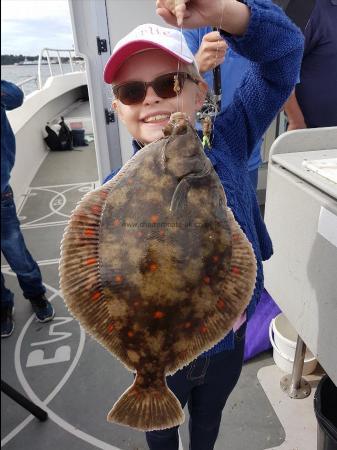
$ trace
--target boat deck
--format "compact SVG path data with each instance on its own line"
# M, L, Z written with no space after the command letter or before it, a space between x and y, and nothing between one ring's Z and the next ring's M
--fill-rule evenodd
M9 450L29 449L40 450L50 449L82 450L98 448L116 450L143 450L148 449L142 432L105 422L107 413L121 393L131 384L133 377L122 365L95 341L86 335L79 325L68 313L59 290L58 265L60 253L60 242L69 216L76 204L87 191L93 189L98 179L93 141L89 146L66 152L50 152L33 181L19 212L24 236L28 247L40 266L48 297L53 303L56 313L55 319L49 323L43 324L36 322L29 303L23 297L15 277L3 259L1 262L6 284L15 294L15 329L13 335L1 342L2 378L13 387L29 397L48 412L49 418L46 422L40 422L28 412L2 393L1 440L2 447ZM305 402L292 400L292 410L286 405L289 401L279 389L279 380L282 374L274 365L271 352L265 352L244 365L241 377L224 410L220 433L215 450L256 450L280 448L286 450L312 450L316 448L312 406L313 393ZM303 415L303 408L309 413L310 421L304 421L304 426L288 436L285 430L289 423L296 424L296 414ZM186 420L180 430L181 448L188 449L188 411L185 410ZM279 418L275 412L281 404L282 408Z

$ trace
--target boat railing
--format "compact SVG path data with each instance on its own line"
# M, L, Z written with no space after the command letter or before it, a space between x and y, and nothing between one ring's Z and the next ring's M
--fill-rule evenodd
M84 63L83 59L76 57L74 49L61 49L43 48L40 53L38 61L38 88L42 89L43 85L41 65L45 65L44 60L47 59L47 63L49 67L50 76L54 76L52 65L57 65L62 75L64 74L63 65L69 63L71 72L81 71L85 71ZM66 62L62 61L65 57L66 54ZM78 61L80 63L78 66Z
M38 83L38 79L37 75L28 78L20 82L16 83L18 87L20 87L23 91L25 94L25 85L29 83L35 82L37 88L39 87Z

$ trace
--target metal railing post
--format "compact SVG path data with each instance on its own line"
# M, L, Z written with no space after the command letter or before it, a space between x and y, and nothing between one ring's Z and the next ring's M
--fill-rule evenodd
M71 71L74 72L73 63L72 58L71 51L69 51L69 60L71 68Z
M288 374L281 378L280 383L281 389L286 392L292 398L297 399L301 399L305 398L309 396L311 392L311 386L307 381L302 378L303 369L306 350L306 345L298 334L297 341L294 361L293 365L292 374Z
M60 70L62 75L64 74L63 70L62 63L60 56L59 50L57 50L58 63L59 63Z

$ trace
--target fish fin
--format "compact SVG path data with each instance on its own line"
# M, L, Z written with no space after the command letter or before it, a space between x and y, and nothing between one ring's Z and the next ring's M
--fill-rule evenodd
M173 194L171 202L170 209L171 212L176 213L185 209L187 201L187 195L190 188L190 184L188 179L185 178L180 181L175 190Z
M91 336L95 338L125 364L130 370L134 366L129 359L111 320L106 302L101 279L99 263L99 244L101 217L109 193L119 176L117 176L101 187L84 195L73 212L64 233L61 244L61 255L59 267L60 285L64 301L70 313L75 317Z
M107 419L109 421L136 428L142 431L148 431L159 430L178 426L184 422L184 413L178 400L172 392L167 386L164 376L160 385L152 388L142 386L139 380L139 375L137 374L135 381L121 396L108 414Z
M170 212L176 213L180 211L185 209L187 202L187 194L193 183L193 182L209 176L211 172L213 167L209 159L201 171L188 174L183 178L181 180L177 186L173 194L170 207Z

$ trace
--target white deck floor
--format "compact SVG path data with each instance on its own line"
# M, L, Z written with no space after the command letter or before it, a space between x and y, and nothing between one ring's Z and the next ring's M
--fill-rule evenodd
M268 450L317 450L317 422L314 411L313 401L317 385L322 376L322 372L319 368L314 373L303 377L311 384L311 393L306 399L292 399L280 389L280 380L285 374L275 365L271 365L260 369L257 375L260 383L281 423L285 431L285 440L279 447L272 447Z

